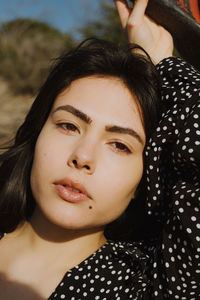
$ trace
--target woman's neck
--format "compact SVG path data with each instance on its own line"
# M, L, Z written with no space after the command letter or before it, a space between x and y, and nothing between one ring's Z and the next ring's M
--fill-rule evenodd
M20 252L29 253L37 258L41 258L41 260L46 261L54 261L59 268L63 267L66 269L70 269L77 265L88 257L103 245L106 241L102 228L79 230L75 230L63 229L51 223L46 219L42 217L39 213L35 213L32 217L29 222L26 222L22 225L17 228L13 233L13 237L18 240L18 245L21 245L21 249Z

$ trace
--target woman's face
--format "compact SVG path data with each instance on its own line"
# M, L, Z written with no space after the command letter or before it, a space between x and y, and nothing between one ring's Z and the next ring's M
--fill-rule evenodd
M76 80L63 92L56 99L50 114L37 140L31 174L31 188L38 208L49 221L64 228L76 229L101 228L121 215L134 195L143 173L143 151L145 143L145 134L139 110L135 98L120 79L109 77L104 78L96 76L92 76Z

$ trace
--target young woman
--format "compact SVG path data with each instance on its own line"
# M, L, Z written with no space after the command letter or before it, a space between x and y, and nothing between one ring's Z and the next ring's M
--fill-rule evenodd
M126 1L115 0L123 28L127 31L129 42L139 44L148 52L155 64L157 64L157 69L161 76L162 110L162 116L159 125L149 141L147 142L145 154L148 166L145 171L147 186L147 199L146 208L148 213L158 223L157 230L154 230L154 240L148 245L147 241L143 242L146 252L150 258L148 269L149 286L144 294L145 299L191 299L195 300L200 299L200 179L200 93L200 74L191 66L180 59L172 57L172 39L168 32L144 15L148 0L137 0L132 11L128 8Z
M128 299L136 299L145 290L146 280L143 267L147 258L134 244L122 243L120 239L130 239L129 229L122 220L128 220L124 213L129 214L131 222L134 199L138 193L137 189L143 174L143 152L146 141L152 133L158 120L159 96L156 71L153 64L142 55L132 54L132 48L119 48L105 42L91 40L85 43L61 58L51 72L34 103L24 122L17 133L14 145L1 155L0 180L0 221L2 236L0 243L0 298L5 300L10 299ZM117 235L118 241L112 241Z
M157 77L154 68L144 57L144 52L136 48L131 55L131 50L118 49L109 44L99 44L81 47L65 56L52 71L32 107L24 123L17 134L14 146L1 156L2 165L0 170L1 190L1 224L2 238L0 242L0 270L1 276L0 295L2 299L179 299L199 299L199 234L198 217L199 213L198 164L198 140L190 135L199 136L198 124L199 76L191 68L179 60L167 59L158 65L158 70L163 78L162 95L162 118L156 131L154 131L161 106L158 100ZM129 38L141 45L148 51L155 63L173 54L171 36L144 16L146 0L138 0L132 14L121 0L116 2L124 28L128 22ZM124 220L131 224L129 218L136 207L144 199L138 197L146 190L148 212L155 221L156 228L151 227L147 235L140 231L142 243L127 243L116 240L116 231L121 230L119 239L135 238L125 225ZM145 173L141 184L139 184L144 169ZM146 142L146 150L142 151ZM185 76L184 67L188 72ZM143 217L139 214L138 221Z

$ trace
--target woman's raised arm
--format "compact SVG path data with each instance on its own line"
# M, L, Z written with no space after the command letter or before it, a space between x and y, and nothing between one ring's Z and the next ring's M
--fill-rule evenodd
M121 22L123 28L127 33L129 42L137 44L144 48L150 56L154 63L156 64L165 58L172 56L173 48L173 41L172 37L169 32L162 27L155 23L155 22L145 15L145 11L149 0L136 0L132 11L125 0L115 0L116 7L118 11Z
M156 24L144 15L147 4L147 0L136 0L135 5L131 12L125 1L115 0L123 28L127 30L129 41L140 45L147 51L155 63L162 61L157 67L161 80L162 113L162 117L156 130L147 144L145 153L146 165L145 175L147 184L147 210L149 215L158 222L158 230L155 234L155 242L151 245L146 247L150 260L148 277L149 281L146 298L158 300L163 299L200 299L200 179L200 74L191 66L177 57L166 58L172 54L172 38L166 30Z

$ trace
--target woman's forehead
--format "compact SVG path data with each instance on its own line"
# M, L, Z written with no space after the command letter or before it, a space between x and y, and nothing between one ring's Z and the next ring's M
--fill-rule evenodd
M86 102L86 98L91 100L101 102L105 99L109 104L109 99L117 99L113 103L113 108L121 105L131 107L138 106L138 102L137 98L134 94L120 78L116 77L95 75L81 78L75 80L65 89L57 96L54 102L54 106L59 105L57 104L65 101L76 102L78 101L83 103Z
M54 103L54 107L60 103L69 102L79 103L85 105L86 103L90 104L95 103L95 106L98 107L98 103L100 104L107 103L108 106L113 104L113 108L122 106L124 107L128 106L129 108L133 108L133 107L137 108L136 103L137 102L136 97L127 87L121 79L114 77L102 77L96 76L83 77L74 81L64 90L58 95Z

